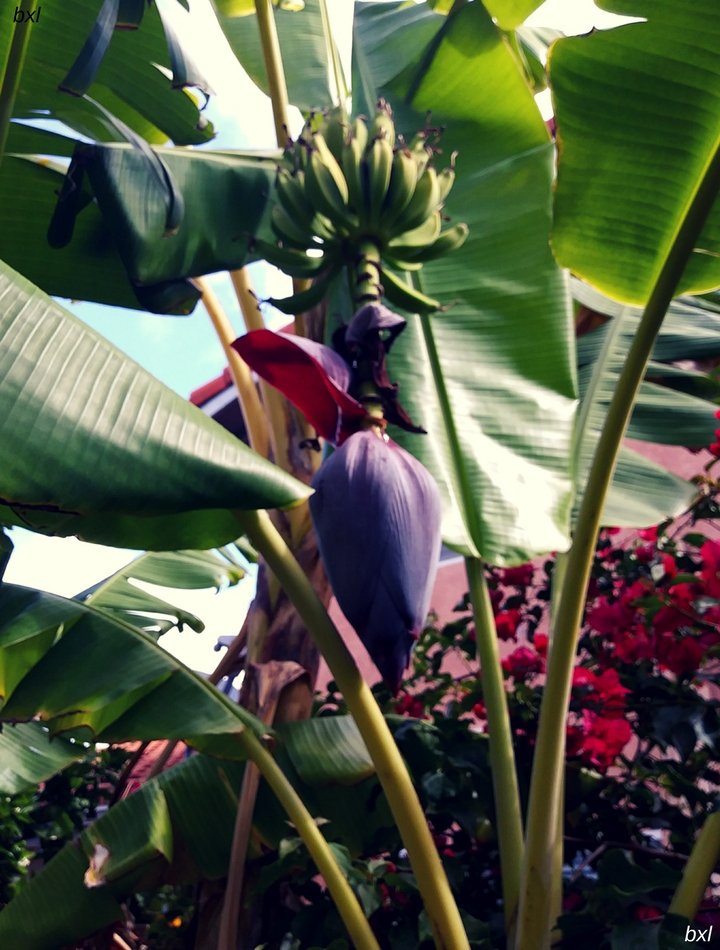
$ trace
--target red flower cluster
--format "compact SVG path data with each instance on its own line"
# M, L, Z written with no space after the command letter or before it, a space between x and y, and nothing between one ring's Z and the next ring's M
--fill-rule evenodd
M422 718L426 712L422 700L406 692L401 692L397 697L395 701L395 709L397 713L413 718Z
M520 646L501 661L503 670L509 675L517 679L523 679L528 676L540 672L544 670L544 659L533 649L526 646Z
M645 660L657 663L659 669L681 676L691 674L701 666L709 649L720 642L720 542L706 539L699 549L700 561L691 579L680 579L676 560L673 556L658 549L657 528L639 531L640 538L649 543L633 548L632 554L641 564L650 566L655 582L649 577L641 578L625 586L622 580L615 584L612 593L598 596L587 615L587 622L591 630L605 638L608 646L608 659L614 658L630 665ZM686 569L682 576L689 577Z
M515 638L519 624L521 620L521 612L517 609L500 611L495 617L496 628L498 636L501 640L507 641Z
M710 453L720 458L720 428L715 430L715 441L709 445L709 449ZM716 410L715 417L720 420L720 410Z
M501 583L506 586L527 587L532 583L535 570L531 562L517 566L503 569L499 572Z
M609 768L631 738L632 733L630 725L624 715L626 695L631 691L622 685L617 670L607 669L598 675L586 666L577 666L573 674L573 704L582 707L581 712L573 712L567 728L567 755L574 756L604 772Z

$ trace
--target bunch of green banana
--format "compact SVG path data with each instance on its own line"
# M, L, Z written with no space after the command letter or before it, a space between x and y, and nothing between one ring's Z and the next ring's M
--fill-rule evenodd
M260 255L293 277L313 277L315 282L299 301L298 294L273 303L293 313L312 296L321 299L329 283L343 266L354 267L361 244L371 240L381 255L385 297L406 309L436 310L441 304L418 293L393 272L398 270L417 271L426 263L461 247L468 235L467 225L457 224L444 230L442 209L455 177L455 154L447 167L439 171L434 166L436 129L423 130L409 144L397 135L390 106L382 99L370 121L361 116L351 122L338 112L310 116L298 139L287 147L276 181L277 203L272 211L272 227L280 246L256 245Z

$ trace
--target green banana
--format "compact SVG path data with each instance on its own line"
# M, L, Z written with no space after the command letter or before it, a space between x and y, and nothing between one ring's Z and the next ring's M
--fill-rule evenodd
M301 314L320 303L325 296L332 280L340 269L337 264L329 270L327 274L315 282L308 289L283 298L268 298L266 302L282 312L291 315Z
M440 234L434 242L419 250L408 255L412 262L424 263L436 259L460 248L465 242L469 233L468 225L464 223L458 223Z
M275 184L279 201L294 223L299 226L306 226L310 230L310 224L315 214L315 210L306 197L305 188L305 176L303 171L291 172L284 168L279 168Z
M310 136L305 134L305 129L295 142L290 154L293 164L293 170L305 171L307 167L310 148Z
M433 166L428 165L418 180L413 196L403 213L399 215L394 223L391 236L396 236L419 227L431 214L437 210L440 203L439 198L439 188L436 171Z
M278 204L272 208L271 217L271 228L278 238L289 247L303 251L314 246L312 231L295 222L282 205Z
M443 309L440 302L425 295L411 287L391 271L382 266L381 273L381 278L383 289L383 295L392 303L410 313L430 313Z
M391 176L393 161L393 149L385 138L379 137L372 140L361 165L363 190L367 212L367 222L370 227L375 229L379 227L383 205L386 197Z
M322 255L315 257L309 256L303 251L283 247L255 238L253 242L253 250L260 258L277 267L289 276L299 278L307 278L315 276L327 268L329 263L327 255Z
M417 272L422 269L423 264L421 263L405 259L396 258L386 250L382 254L382 260L396 270Z
M428 145L425 133L418 133L413 138L409 144L408 149L415 161L417 170L417 178L419 179L433 156L433 149Z
M353 229L354 223L347 207L349 195L347 184L340 166L334 157L321 134L317 132L313 138L314 147L309 156L306 178L306 194L308 199L315 208L330 219L334 224L343 229Z
M441 232L442 218L440 211L435 211L416 228L406 231L392 239L387 246L390 251L395 257L417 259L416 254L437 240Z
M336 161L340 164L342 157L342 151L347 131L347 126L342 120L342 112L338 109L334 109L324 115L318 130L323 137Z
M391 176L382 212L382 223L384 228L391 228L399 216L405 211L413 196L417 183L417 164L408 148L397 149L393 157Z
M370 138L384 138L389 144L391 149L395 147L396 135L395 127L392 115L392 110L390 106L384 99L380 99L377 104L377 108L369 129L369 134Z
M332 222L325 216L316 212L310 224L310 230L325 243L325 245L338 243L340 239L338 234Z
M346 182L349 196L348 201L350 210L355 212L360 219L364 201L361 176L361 167L368 137L368 131L364 121L358 118L354 122L351 128L350 133L343 147L342 156L342 169Z
M455 179L454 160L456 154L453 154L450 165L444 168L438 173L439 197L440 202L444 202L454 183Z

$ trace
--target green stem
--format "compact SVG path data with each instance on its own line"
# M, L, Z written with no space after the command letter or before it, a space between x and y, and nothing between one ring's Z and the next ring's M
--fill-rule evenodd
M359 242L357 263L353 269L353 301L355 306L359 307L368 302L380 301L381 297L380 276L381 254L377 245L371 238Z
M24 62L29 44L33 24L32 20L26 22L23 16L23 22L15 24L5 69L0 84L0 167L4 158L11 120L20 83ZM32 0L21 0L19 8L23 13L30 11Z
M291 820L323 877L334 902L351 938L352 945L363 950L379 950L379 946L357 899L341 870L327 842L321 834L315 821L274 759L250 729L246 729L241 736L249 756L262 774Z
M652 290L612 398L586 483L555 621L534 757L527 821L527 839L521 891L517 950L541 950L548 945L552 904L554 839L557 832L563 770L566 720L577 641L602 512L615 467L618 453L644 372L665 314L720 188L720 149L719 145L711 157L687 207Z
M469 945L459 913L412 782L385 720L347 647L307 579L265 511L238 513L249 537L285 590L320 649L356 722L371 757L408 854L438 948L445 950L465 950Z
M564 861L564 844L565 818L563 805L565 797L565 776L563 772L561 787L559 791L556 818L556 829L553 847L552 891L551 904L551 921L556 922L562 913L563 889L562 869ZM567 553L558 553L556 556L551 588L550 613L551 630L561 597L566 574L567 562ZM561 942L562 936L558 930L554 929L551 936L552 943ZM553 645L550 641L548 655Z
M711 875L720 859L720 811L717 811L707 817L694 845L680 882L673 896L668 913L680 915L692 921L696 915L709 881Z
M255 0L255 4L266 73L268 81L278 147L284 148L289 136L289 108L287 88L276 25L270 0Z
M505 922L508 942L516 919L523 851L523 835L521 811L508 708L500 659L495 621L482 563L479 559L466 557L465 564L473 610L480 672L488 725L489 749L501 864Z

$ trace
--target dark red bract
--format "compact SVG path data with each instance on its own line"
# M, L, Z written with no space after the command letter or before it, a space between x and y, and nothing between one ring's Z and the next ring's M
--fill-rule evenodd
M300 409L322 438L339 445L352 432L356 431L366 414L364 407L347 392L351 378L351 371L344 359L327 346L292 334L272 332L266 328L250 332L234 341L232 346L260 376L276 388Z

